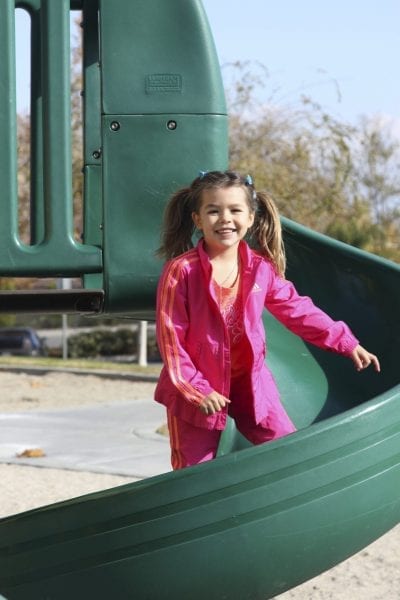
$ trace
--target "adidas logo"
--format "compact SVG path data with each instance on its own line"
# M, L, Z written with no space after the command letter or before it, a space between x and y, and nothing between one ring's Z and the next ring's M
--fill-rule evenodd
M259 286L257 282L253 285L252 292L259 292L261 291L261 287Z

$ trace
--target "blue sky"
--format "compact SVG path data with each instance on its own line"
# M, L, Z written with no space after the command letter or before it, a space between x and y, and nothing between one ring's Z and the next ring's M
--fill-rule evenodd
M273 2L269 0L203 0L213 33L221 65L238 60L260 61L268 68L271 89L265 88L266 98L274 87L282 90L282 98L289 103L294 103L301 93L309 95L332 114L352 122L361 114L371 116L379 114L386 119L393 119L396 126L400 126L400 0L337 0L333 1L313 0L283 0Z
M269 0L203 0L213 33L221 65L237 61L258 61L268 68L269 78L264 92L266 100L274 89L280 91L275 97L285 104L294 105L301 94L309 95L331 113L345 120L355 121L359 115L379 115L391 122L400 135L400 81L398 64L400 52L400 0L338 0L326 2L319 0L283 0L273 2ZM19 37L19 74L20 90L26 85L27 75L24 65L28 58L28 30L17 16L17 30ZM27 102L27 92L20 91L20 105L23 109Z

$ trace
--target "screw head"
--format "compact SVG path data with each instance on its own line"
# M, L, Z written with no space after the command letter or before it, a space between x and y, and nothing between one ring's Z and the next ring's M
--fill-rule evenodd
M167 129L171 131L174 131L177 127L177 122L175 120L171 120L167 122Z
M120 128L120 123L117 121L112 121L110 125L110 129L115 132L119 130Z
M100 148L98 149L93 151L92 153L92 157L97 160L100 159L101 155L101 150Z

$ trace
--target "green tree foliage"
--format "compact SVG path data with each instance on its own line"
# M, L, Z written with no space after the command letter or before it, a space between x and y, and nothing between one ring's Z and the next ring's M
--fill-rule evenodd
M24 243L29 243L30 239L30 117L26 114L21 115L17 115L17 132L18 160L18 213L19 233L21 238Z
M107 329L96 329L92 331L79 333L69 337L68 344L70 358L97 358L101 356L129 356L137 355L138 349L138 332L124 327L121 327L115 330ZM161 359L158 349L154 330L149 332L147 343L148 360L153 362L162 360Z
M311 228L351 244L394 260L400 261L400 213L399 206L400 184L400 144L381 121L362 118L358 125L349 125L330 115L308 97L303 96L295 107L283 105L279 98L279 90L272 90L270 97L262 103L259 99L261 89L271 83L265 66L237 63L228 67L231 73L227 92L230 115L230 163L233 168L253 175L258 187L269 190L274 197L282 214Z
M137 350L137 334L129 329L120 328L117 332L107 329L97 329L94 331L81 333L71 336L68 341L70 357L75 358L95 357L102 356L129 355L136 354Z
M71 125L72 147L73 198L74 222L74 234L77 241L81 241L81 236L83 229L83 174L82 170L83 166L83 117L82 92L83 88L82 71L82 55L81 40L77 37L75 41L75 45L72 51L71 90ZM77 35L81 36L81 30L79 27Z

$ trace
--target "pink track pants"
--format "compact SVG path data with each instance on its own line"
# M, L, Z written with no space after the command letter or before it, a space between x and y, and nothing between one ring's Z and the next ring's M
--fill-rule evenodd
M171 463L174 470L190 466L214 459L216 454L222 431L218 430L212 430L196 427L174 416L167 410L168 423L171 451ZM271 411L266 418L256 425L245 415L236 416L235 420L237 428L251 443L258 445L287 435L297 430L281 406L277 411Z

